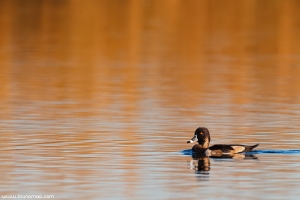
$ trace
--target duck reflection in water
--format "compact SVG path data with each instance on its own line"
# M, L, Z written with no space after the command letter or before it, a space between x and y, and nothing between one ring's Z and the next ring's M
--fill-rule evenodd
M226 154L220 155L208 156L204 154L192 154L192 158L189 163L190 167L190 169L193 169L197 175L197 178L202 181L207 180L208 180L210 173L209 174L211 164L210 159L212 159L215 161L223 161L227 159L239 159L237 160L246 159L257 159L257 157L255 155L251 154Z
M210 158L208 156L204 155L193 155L192 158L194 159L191 159L190 164L190 168L195 170L195 172L200 172L198 173L204 172L208 172L210 169Z

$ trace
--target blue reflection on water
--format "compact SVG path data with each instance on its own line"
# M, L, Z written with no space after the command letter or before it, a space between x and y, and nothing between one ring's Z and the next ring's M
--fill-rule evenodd
M249 153L254 154L300 154L300 150L255 150L251 152L247 152Z
M300 150L296 149L297 150L254 150L250 152L246 152L245 154L300 154ZM193 155L193 153L191 149L186 149L181 151L181 153L184 155Z

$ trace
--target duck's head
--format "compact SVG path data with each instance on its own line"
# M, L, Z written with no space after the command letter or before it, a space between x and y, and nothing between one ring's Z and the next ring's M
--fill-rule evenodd
M200 127L196 129L194 136L192 139L187 141L187 143L192 143L197 142L201 145L203 146L201 147L207 148L209 147L210 139L210 135L208 129L204 127Z

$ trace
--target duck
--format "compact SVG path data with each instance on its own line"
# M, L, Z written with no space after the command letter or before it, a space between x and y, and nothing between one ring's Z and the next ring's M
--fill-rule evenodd
M198 128L197 128L194 135L192 139L188 140L187 143L192 143L196 142L199 144L195 144L192 148L192 152L196 154L204 154L208 156L221 156L225 154L230 154L230 155L239 153L250 152L260 144L251 145L233 144L217 144L210 146L209 145L211 140L209 130L205 127L200 127Z

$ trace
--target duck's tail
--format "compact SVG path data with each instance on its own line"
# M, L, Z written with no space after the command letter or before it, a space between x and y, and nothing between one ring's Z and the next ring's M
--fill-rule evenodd
M245 146L245 148L244 152L250 152L255 148L260 145L258 144L251 146Z

